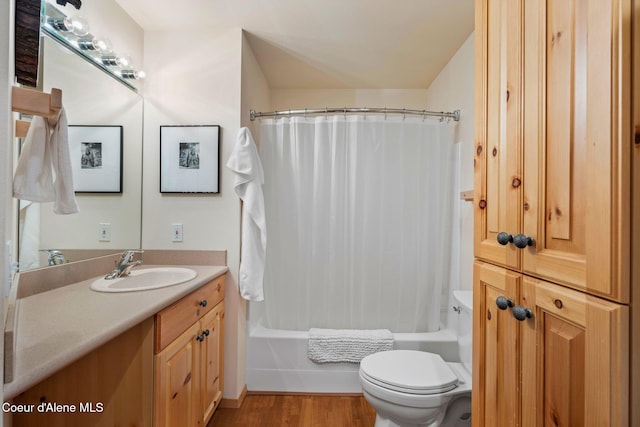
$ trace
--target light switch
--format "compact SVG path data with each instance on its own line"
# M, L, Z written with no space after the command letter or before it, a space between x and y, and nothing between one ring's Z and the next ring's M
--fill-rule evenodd
M107 242L111 241L111 224L109 223L99 223L99 241Z
M172 242L182 242L183 240L183 224L179 223L175 223L171 225L172 237Z

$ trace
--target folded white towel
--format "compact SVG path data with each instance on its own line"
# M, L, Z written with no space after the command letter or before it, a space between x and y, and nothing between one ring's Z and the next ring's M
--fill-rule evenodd
M71 214L79 211L75 197L73 182L73 175L68 140L68 128L66 116L63 108L54 130L50 128L48 121L42 117L36 116L32 119L15 172L13 184L13 196L20 199L36 202L54 202L54 213L59 214Z
M234 184L235 191L243 202L242 211L241 259L239 276L239 286L241 295L245 300L260 301L264 300L263 284L267 238L264 199L262 188L264 180L264 173L256 147L249 129L244 127L239 130L235 147L226 164L229 169L235 173Z
M388 329L363 330L341 329L326 329L312 328L309 330L308 351L308 358L316 363L339 362L345 362L358 363L367 355L382 351L393 350L393 335Z

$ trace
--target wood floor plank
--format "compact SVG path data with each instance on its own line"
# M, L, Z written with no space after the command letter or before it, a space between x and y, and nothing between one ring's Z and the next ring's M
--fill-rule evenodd
M218 408L207 427L343 427L372 427L375 422L375 411L362 396L328 396L306 395L247 395L240 409Z

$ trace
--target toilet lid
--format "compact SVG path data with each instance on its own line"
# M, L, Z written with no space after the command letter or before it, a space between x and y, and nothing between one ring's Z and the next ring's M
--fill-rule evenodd
M367 379L383 387L402 392L416 394L432 394L443 393L456 387L458 378L448 365L439 355L431 353L411 350L394 350L375 353L363 358L360 365L361 374Z

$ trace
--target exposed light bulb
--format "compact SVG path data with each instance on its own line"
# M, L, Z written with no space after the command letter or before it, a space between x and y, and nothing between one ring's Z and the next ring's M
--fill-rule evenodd
M103 38L94 37L93 39L80 39L77 41L79 48L83 50L87 50L98 51L99 53L106 54L110 53L112 51L112 47L111 43L109 39Z
M112 52L112 45L111 41L107 38L105 38L97 37L93 39L93 43L97 51L102 54L108 54Z
M117 66L124 68L131 68L133 63L132 58L128 55L122 55L116 57Z
M55 29L59 31L66 32L70 32L78 36L84 36L88 34L90 30L89 25L86 19L81 16L76 16L72 17L66 17L62 19L51 19L47 22Z

